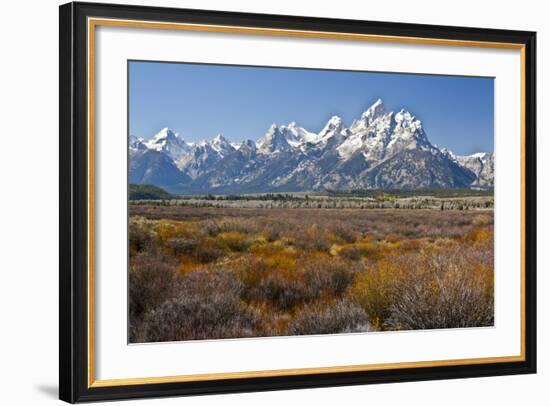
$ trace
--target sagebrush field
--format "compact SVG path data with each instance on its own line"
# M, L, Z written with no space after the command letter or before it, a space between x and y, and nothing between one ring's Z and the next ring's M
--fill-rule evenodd
M130 262L129 283L129 342L148 342L269 336L492 326L494 322L493 301L493 210L484 208L447 210L439 209L346 209L283 207L260 208L226 207L191 207L185 204L137 203L130 204L129 235Z

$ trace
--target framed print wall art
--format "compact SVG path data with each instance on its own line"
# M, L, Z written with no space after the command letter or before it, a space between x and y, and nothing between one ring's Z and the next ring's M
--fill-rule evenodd
M69 2L60 7L60 396L68 402L298 388L528 373L536 372L536 321L535 33L527 32Z

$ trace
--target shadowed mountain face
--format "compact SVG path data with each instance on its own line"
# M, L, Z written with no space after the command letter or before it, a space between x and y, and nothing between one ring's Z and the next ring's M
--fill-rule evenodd
M248 140L236 146L218 134L213 140L190 145L169 129L164 129L146 142L130 137L130 182L155 184L175 193L190 194L217 193L293 192L308 191L366 189L401 189L494 187L494 153L479 153L468 156L458 156L444 148L440 149L430 143L420 120L404 109L396 113L387 111L382 101L378 100L347 128L338 116L333 116L319 133L312 133L294 123L282 126L272 125L257 142Z

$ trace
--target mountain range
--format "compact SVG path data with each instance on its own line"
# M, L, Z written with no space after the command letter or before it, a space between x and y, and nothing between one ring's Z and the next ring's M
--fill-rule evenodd
M135 184L152 184L178 194L289 192L335 190L380 189L491 188L494 183L494 152L486 152L465 156L456 155L447 149L438 147L430 142L419 119L404 109L397 112L387 111L382 100L378 100L348 127L339 116L332 116L319 133L311 132L292 122L287 125L272 125L258 141L248 140L236 144L219 135L208 141L189 143L166 127L146 141L131 135L129 142L129 182Z

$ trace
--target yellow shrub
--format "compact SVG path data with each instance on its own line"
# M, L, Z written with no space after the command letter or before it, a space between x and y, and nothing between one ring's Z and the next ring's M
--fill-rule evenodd
M377 244L373 242L363 240L363 241L356 243L347 244L338 246L332 245L330 252L331 254L335 253L338 255L351 260L358 260L363 257L378 258L381 253Z
M247 250L250 246L252 242L246 235L240 232L236 231L230 231L226 232L222 232L215 237L216 241L220 247L224 248L226 247L232 251L242 252Z
M286 253L282 252L280 253L271 255L265 258L266 262L269 266L277 269L282 271L285 270L296 270L296 261L293 255L289 255Z
M386 260L379 260L375 266L357 275L352 290L352 295L354 298L365 311L369 317L369 321L375 328L380 329L384 321L390 314L390 307L392 303L392 290L395 283L403 277L403 271L390 261Z
M199 234L196 225L188 222L184 222L168 220L162 220L158 221L154 228L159 238L163 243L172 238L181 237L195 237Z

